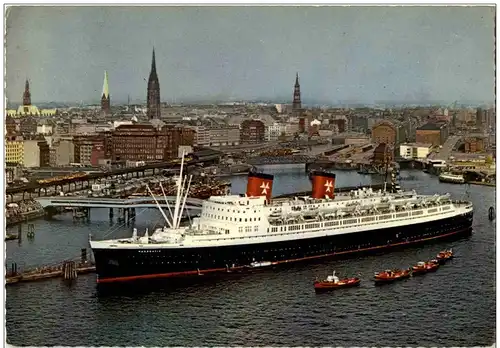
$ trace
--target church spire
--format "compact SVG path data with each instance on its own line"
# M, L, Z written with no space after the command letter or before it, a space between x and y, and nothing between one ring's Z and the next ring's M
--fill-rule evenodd
M296 74L296 80L294 88L293 100L292 107L292 111L294 111L298 112L301 108L301 97L299 80L298 71Z
M31 105L31 99L30 88L28 79L26 79L25 86L25 90L23 94L23 105L27 106Z
M156 74L156 69L155 54L155 50L153 46L152 58L151 73L155 72Z
M103 87L102 96L105 97L109 99L109 90L108 79L108 75L107 71L104 71L104 76Z
M110 113L110 98L109 91L108 76L107 71L104 71L104 77L102 94L101 99L101 110L105 113Z
M155 51L153 47L151 70L148 81L147 94L147 111L148 119L159 119L161 114L160 105L160 86L156 70Z

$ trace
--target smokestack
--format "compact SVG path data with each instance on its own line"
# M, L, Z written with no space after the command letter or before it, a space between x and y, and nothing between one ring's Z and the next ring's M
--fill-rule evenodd
M274 176L272 175L261 173L249 173L248 178L246 195L250 197L266 196L266 199L269 204L272 196L272 188Z
M323 199L326 197L330 198L334 198L334 194L336 174L332 173L320 172L316 171L311 174L312 182L312 198L319 199Z

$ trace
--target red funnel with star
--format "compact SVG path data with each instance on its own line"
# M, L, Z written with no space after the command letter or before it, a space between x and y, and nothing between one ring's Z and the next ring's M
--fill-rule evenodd
M272 188L274 177L273 175L261 173L249 173L248 178L246 195L250 197L266 196L266 199L269 204L272 196Z
M312 181L312 193L311 197L317 199L323 199L326 197L330 198L334 198L334 194L336 174L332 173L320 172L317 171L312 173L311 177Z

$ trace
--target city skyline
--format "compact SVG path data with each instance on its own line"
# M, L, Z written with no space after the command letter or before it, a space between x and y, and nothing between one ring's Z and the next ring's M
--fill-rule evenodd
M299 72L303 104L336 104L348 101L361 104L373 104L381 101L397 103L425 103L435 99L445 103L494 103L494 7L235 7L194 7L11 7L7 16L6 73L7 84L6 96L11 103L20 103L26 78L30 81L32 102L73 102L100 103L103 71L108 71L111 105L122 103L128 99L146 101L147 81L151 64L151 52L154 47L162 102L176 102L249 100L292 101L295 73Z

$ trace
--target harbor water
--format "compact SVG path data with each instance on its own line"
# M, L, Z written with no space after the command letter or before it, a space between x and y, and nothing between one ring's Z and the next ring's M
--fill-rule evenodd
M495 187L440 184L437 178L418 171L402 171L401 187L425 194L450 193L454 199L469 198L474 204L474 231L471 237L451 242L444 242L382 254L342 260L327 260L245 275L229 275L217 278L198 277L189 283L172 286L167 282L146 282L105 291L96 286L95 274L81 275L71 286L58 279L13 285L6 288L6 312L7 342L17 346L112 346L122 345L131 346L264 346L395 346L410 345L463 346L492 345L495 339L495 221L488 221L488 208L495 205ZM73 221L71 213L58 216L52 220L35 220L35 239L27 239L24 231L22 241L7 241L6 265L17 262L19 270L58 262L80 256L80 248L88 247L89 234L98 239L130 236L134 227L141 234L163 224L161 214L155 209L137 210L136 221L127 226L110 219L106 209L92 209L90 221ZM371 280L373 272L391 268L402 268L434 257L440 250L452 247L457 257L433 273L376 288ZM265 172L275 175L273 191L275 195L310 189L310 182L302 166L265 166ZM315 294L312 284L315 277L325 277L335 269L340 275L361 277L362 282L359 288L344 289L324 294ZM355 172L337 171L336 187L382 183L380 177L359 175ZM246 176L231 178L233 193L244 193L246 186ZM17 235L17 227L11 227L6 231Z

